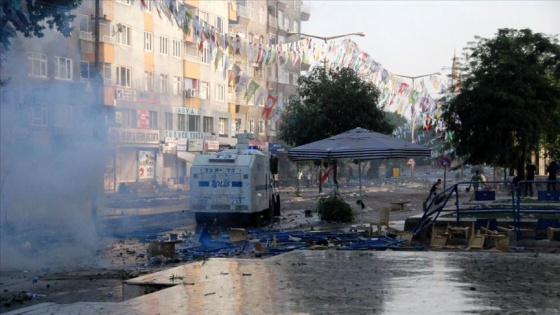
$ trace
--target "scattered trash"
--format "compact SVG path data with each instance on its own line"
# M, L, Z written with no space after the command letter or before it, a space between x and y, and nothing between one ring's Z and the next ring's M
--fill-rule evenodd
M231 242L232 238L231 233L225 232L212 236L207 229L203 229L198 238L198 242L186 238L184 242L185 247L177 249L176 253L183 256L183 261L207 260L212 257L240 257L244 256L253 257L260 257L274 255L295 250L312 250L329 249L352 250L425 250L425 246L417 245L406 245L408 240L394 237L392 235L372 237L366 237L359 231L342 232L324 231L315 231L267 229L230 229L235 235L233 240L239 237L245 241Z

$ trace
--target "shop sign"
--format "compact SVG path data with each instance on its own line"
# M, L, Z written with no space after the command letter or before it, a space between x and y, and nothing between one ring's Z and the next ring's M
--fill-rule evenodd
M109 128L109 140L115 143L128 143L151 144L159 144L159 130L134 129L118 128Z
M179 138L178 140L177 138L177 151L187 151L187 139L183 138Z
M205 140L204 145L206 153L207 152L218 152L219 150L219 141L215 140Z
M155 151L138 151L138 179L147 179L154 178L155 172Z
M174 112L178 114L189 115L198 115L198 110L194 108L178 107L174 107Z
M279 152L283 152L285 151L285 147L283 144L279 143L269 143L268 148L271 154L276 154Z
M190 131L170 130L165 130L165 137L179 138L196 139L203 139L205 135L201 132Z
M193 152L202 152L203 150L203 145L204 141L200 139L189 139L188 142L187 151Z

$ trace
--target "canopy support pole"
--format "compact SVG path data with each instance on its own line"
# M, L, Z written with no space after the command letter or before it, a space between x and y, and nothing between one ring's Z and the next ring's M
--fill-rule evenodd
M362 194L362 172L361 165L362 161L360 160L358 160L359 170L359 198L363 203ZM360 219L360 223L364 222L363 221L363 214L364 210L362 207L361 212Z

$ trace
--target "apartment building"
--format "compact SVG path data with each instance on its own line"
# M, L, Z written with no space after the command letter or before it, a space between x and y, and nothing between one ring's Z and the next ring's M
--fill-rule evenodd
M149 1L116 0L99 2L99 40L95 31L95 1L84 1L76 11L72 37L66 38L57 32L47 30L43 38L17 38L13 43L2 70L3 77L10 77L10 83L2 88L2 143L8 149L62 146L71 151L80 151L79 147L89 144L74 162L88 161L96 157L96 162L84 163L88 174L101 174L99 181L106 193L133 190L145 184L187 189L190 163L197 153L219 150L236 143L236 134L243 131L254 132L265 150L268 142L276 141L278 115L262 116L267 96L273 95L279 107L284 105L295 92L295 85L301 68L248 61L247 56L233 53L223 43L236 37L263 51L273 45L287 42L287 31L299 31L302 17L309 18L308 10L302 15L302 0L239 1ZM236 92L235 77L232 72L233 65L258 85L258 92L247 98L245 90ZM209 36L221 39L212 42L204 39ZM189 28L182 27L182 21L188 21ZM51 165L60 168L68 165Z

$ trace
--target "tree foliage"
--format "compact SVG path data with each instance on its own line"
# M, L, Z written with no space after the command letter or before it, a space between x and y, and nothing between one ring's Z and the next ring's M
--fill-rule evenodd
M283 114L283 122L279 130L279 137L287 143L296 146L320 140L359 127L383 133L390 133L393 127L386 118L386 114L378 105L380 92L373 84L363 80L350 68L326 71L325 68L316 67L309 74L298 79L299 86L298 90L300 98L291 99Z
M443 117L448 130L453 134L451 142L457 153L466 163L475 164L487 163L500 166L516 168L519 175L523 174L523 163L531 152L536 152L540 146L551 148L560 141L560 49L557 39L528 30L499 29L496 38L487 39L478 37L465 50L465 60L461 68L461 77L457 83L460 90L458 94L447 101Z

